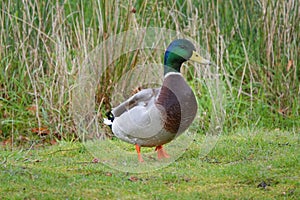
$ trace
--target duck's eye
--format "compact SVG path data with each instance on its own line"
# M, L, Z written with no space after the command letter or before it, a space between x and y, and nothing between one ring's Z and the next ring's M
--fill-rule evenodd
M187 48L183 45L180 45L180 48L185 49Z

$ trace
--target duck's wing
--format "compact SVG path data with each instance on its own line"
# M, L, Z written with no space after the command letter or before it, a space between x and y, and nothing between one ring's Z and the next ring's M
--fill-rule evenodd
M141 141L143 141L143 145L147 145L148 140L159 133L163 128L161 111L157 108L156 103L157 97L160 89L146 89L139 92L118 106L112 109L112 113L115 117L112 125L112 130L115 135L119 138L130 143L137 144L142 144Z
M139 105L147 105L151 100L156 99L160 89L156 88L154 89L150 88L148 89L144 89L134 95L116 107L113 108L112 111L111 111L114 117L118 117L122 115L125 112Z

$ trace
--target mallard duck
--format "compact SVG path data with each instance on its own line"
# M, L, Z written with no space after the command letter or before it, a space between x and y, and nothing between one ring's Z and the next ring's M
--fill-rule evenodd
M189 41L185 39L176 39L170 44L165 52L164 59L164 79L161 88L153 88L143 89L129 98L118 106L114 108L105 115L109 118L104 119L104 123L110 126L114 135L124 141L135 145L139 162L143 162L140 149L143 147L155 147L158 155L158 159L166 158L170 157L163 148L163 145L171 141L185 131L193 121L196 115L197 109L197 104L195 96L192 90L189 86L180 72L180 68L185 61L194 61L206 65L211 63L196 52L194 45Z

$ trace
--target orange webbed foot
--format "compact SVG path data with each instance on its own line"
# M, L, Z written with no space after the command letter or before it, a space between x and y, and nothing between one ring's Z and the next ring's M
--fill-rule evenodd
M135 145L138 156L138 159L140 163L144 162L143 158L142 158L140 150L142 148L137 144Z
M157 150L158 159L166 158L170 158L170 157L163 148L161 144L159 147L158 145L155 149L156 152Z

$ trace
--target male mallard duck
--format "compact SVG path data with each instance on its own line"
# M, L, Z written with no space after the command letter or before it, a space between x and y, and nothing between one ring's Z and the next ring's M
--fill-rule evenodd
M197 104L196 99L192 90L186 82L179 70L184 62L189 60L204 64L209 64L209 60L206 60L197 53L193 44L189 41L185 39L175 39L168 47L165 53L164 60L164 80L161 88L150 89L143 89L107 113L108 119L104 119L104 123L110 126L114 135L122 140L135 145L139 161L144 162L140 152L140 147L156 147L155 149L158 153L158 159L170 157L163 149L162 145L166 144L185 131L193 121L196 115L197 109Z

